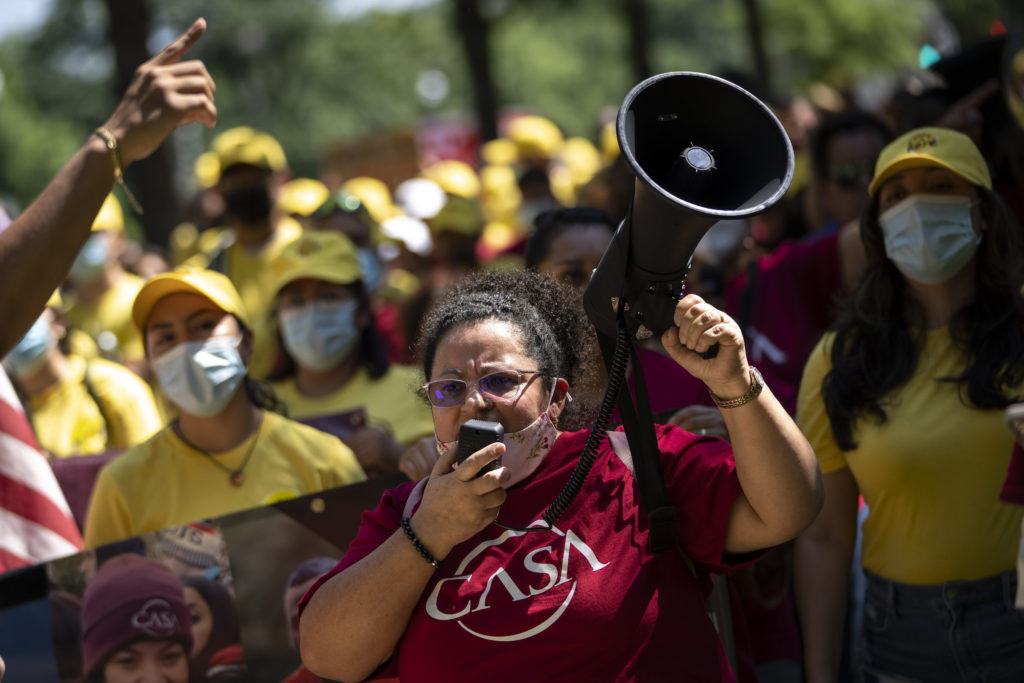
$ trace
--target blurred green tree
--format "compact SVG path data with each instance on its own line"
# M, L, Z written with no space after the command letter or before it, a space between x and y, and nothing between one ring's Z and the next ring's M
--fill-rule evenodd
M459 39L455 0L439 0L408 11L339 15L336 0L253 0L211 3L195 0L160 3L143 0L54 0L53 13L39 30L0 42L0 67L7 83L0 97L0 191L23 205L35 196L69 154L113 108L124 84L124 51L115 51L110 40L110 7L134 3L148 10L147 52L158 49L197 16L206 16L210 29L190 55L204 60L217 83L218 131L191 126L172 136L174 189L184 199L195 190L192 164L216 132L242 123L266 130L282 141L296 175L316 176L327 147L378 131L411 129L423 115L475 111L472 75ZM770 73L774 93L758 93L763 97L800 93L819 80L843 89L859 81L917 69L916 54L928 37L925 19L937 10L932 0L818 0L762 0L759 7L765 41L760 59L749 40L749 5L742 0L712 3L695 0L642 0L647 17L640 31L627 20L638 0L475 0L475 7L488 24L494 111L520 107L548 116L568 134L595 137L601 118L614 110L644 68L652 72L679 70L744 73L755 79ZM417 79L427 70L445 74L449 90L438 100L417 96ZM639 50L634 36L650 36ZM128 182L139 182L131 168ZM161 231L146 227L157 240ZM943 0L952 6L964 0Z

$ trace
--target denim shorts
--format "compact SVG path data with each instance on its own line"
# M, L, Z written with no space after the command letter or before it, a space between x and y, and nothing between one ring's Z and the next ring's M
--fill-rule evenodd
M1017 579L1016 572L1010 571L980 580L952 582L934 586L922 586L893 582L866 571L867 588L863 615L858 668L863 683L1004 682L1024 682L1024 612L1014 608Z

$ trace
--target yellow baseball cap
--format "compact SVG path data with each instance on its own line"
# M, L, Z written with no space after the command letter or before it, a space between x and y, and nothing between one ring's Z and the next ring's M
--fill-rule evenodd
M874 195L885 181L903 169L926 166L937 166L950 170L970 182L990 190L992 185L988 167L982 155L969 137L954 130L936 127L926 127L912 130L902 135L883 149L876 163L874 176L868 188L869 195Z
M246 126L241 126L224 131L213 139L210 151L198 156L195 165L196 176L203 187L211 187L217 183L225 170L237 164L246 164L272 171L281 171L287 169L287 160L283 149L276 139L268 134Z
M563 137L559 128L551 120L535 115L523 115L512 120L507 124L506 137L515 143L520 158L551 158L563 143Z
M388 187L382 180L367 176L357 176L347 180L338 188L358 198L369 212L371 216L378 224L397 213L392 200L391 193Z
M437 214L426 221L434 234L444 231L449 231L471 236L479 235L485 227L485 221L481 207L476 201L455 195L449 195L445 204Z
M512 164L518 160L518 150L514 142L506 138L497 138L483 143L480 148L480 156L485 164L498 165Z
M473 168L464 162L456 160L443 160L429 166L421 171L421 176L437 183L443 190L449 194L471 199L476 197L480 194L481 186L479 178Z
M171 272L160 274L148 280L139 291L135 298L132 308L132 320L138 330L143 331L154 306L163 298L172 294L185 292L198 294L208 299L219 308L239 319L246 327L250 327L244 305L235 287L225 275L211 270L183 267Z
M305 278L315 279L337 284L349 284L361 280L362 274L355 246L349 238L338 231L308 231L286 246L274 261L271 267L272 292L276 295L284 287L293 281Z
M328 198L330 193L327 187L318 180L310 178L300 177L291 180L283 184L278 192L277 203L278 207L286 213L306 217L312 215Z
M107 195L91 227L91 231L102 231L121 232L124 228L124 221L122 208L115 196L112 193Z

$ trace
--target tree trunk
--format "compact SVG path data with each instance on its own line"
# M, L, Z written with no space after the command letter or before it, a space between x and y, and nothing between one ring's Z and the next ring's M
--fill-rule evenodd
M629 31L629 58L635 80L637 84L652 75L649 54L649 48L652 39L648 11L645 0L624 0L623 6Z
M180 221L180 206L172 177L173 160L171 147L164 143L148 158L135 162L126 174L126 179L144 209L144 214L139 218L147 242L166 247L171 229ZM118 102L126 90L137 67L149 58L146 43L150 28L150 14L146 0L106 0L110 20L108 38L114 49L117 75L115 96ZM124 211L131 211L130 207L126 205Z
M497 107L495 87L491 69L488 21L481 14L476 0L455 0L455 20L457 30L460 36L470 74L480 131L481 141L488 141L498 137L497 124Z
M764 39L759 0L742 0L747 16L747 23L748 37L752 53L755 80L762 99L770 98L771 91L771 81L770 72Z

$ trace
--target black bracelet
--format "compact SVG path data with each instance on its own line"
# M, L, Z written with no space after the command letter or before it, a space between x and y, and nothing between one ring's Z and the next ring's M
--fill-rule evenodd
M409 517L403 517L402 522L402 527L406 535L423 558L436 569L440 567L439 563L420 541L412 529Z

